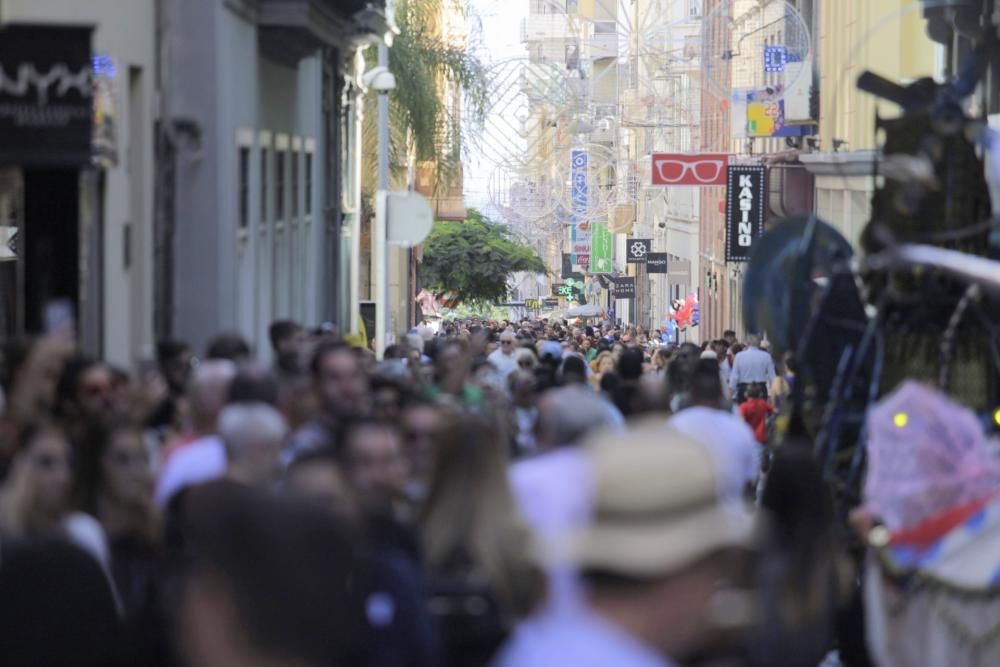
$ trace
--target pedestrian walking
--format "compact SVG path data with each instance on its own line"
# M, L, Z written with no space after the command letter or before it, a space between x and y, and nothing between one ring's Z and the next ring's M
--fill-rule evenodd
M747 337L747 348L737 354L734 359L729 381L729 386L737 404L741 404L747 399L747 389L752 385L757 385L762 388L761 397L768 398L767 390L775 378L774 364L771 355L760 349L760 337L754 333Z

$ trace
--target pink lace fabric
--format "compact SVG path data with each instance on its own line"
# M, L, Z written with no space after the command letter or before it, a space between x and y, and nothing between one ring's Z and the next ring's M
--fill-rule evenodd
M912 527L945 510L983 498L1000 490L1000 463L989 451L982 426L972 411L955 403L940 391L908 379L875 407L868 416L868 468L864 491L864 507L882 520L891 532Z

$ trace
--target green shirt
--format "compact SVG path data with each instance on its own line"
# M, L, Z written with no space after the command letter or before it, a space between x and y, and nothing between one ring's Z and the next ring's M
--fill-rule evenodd
M461 403L467 406L482 406L485 402L485 397L480 388L467 382L463 387L459 399ZM429 399L434 400L438 398L442 393L441 387L436 384L428 388L427 393Z

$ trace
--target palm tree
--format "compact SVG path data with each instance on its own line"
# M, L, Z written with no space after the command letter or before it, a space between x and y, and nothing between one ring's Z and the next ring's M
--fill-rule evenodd
M389 65L396 78L396 89L389 95L390 115L390 152L391 178L401 185L411 165L429 163L434 165L434 192L447 188L458 173L465 139L480 129L485 118L488 95L485 69L480 60L461 45L449 43L442 38L441 22L445 10L458 9L457 0L399 0L396 4L396 22L400 30L389 52ZM376 178L377 130L376 95L368 95L365 113L365 166L363 178L364 188L368 194L374 189ZM365 57L370 63L376 60L374 49Z

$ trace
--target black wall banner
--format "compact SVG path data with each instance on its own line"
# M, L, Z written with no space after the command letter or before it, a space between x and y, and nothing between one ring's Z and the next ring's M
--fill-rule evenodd
M615 299L623 299L634 298L636 294L635 285L635 278L631 276L613 277L613 294Z
M748 262L757 241L764 234L764 223L766 204L766 174L764 166L748 165L729 165L727 179L726 262Z
M652 244L652 239L643 239L631 238L627 240L627 252L626 263L638 264L647 262L647 257L651 250Z
M91 162L92 125L94 116L91 59L91 28L73 26L9 24L0 28L0 163L36 165L85 165Z
M668 270L667 253L660 253L652 252L647 255L646 269L648 274L667 274Z

